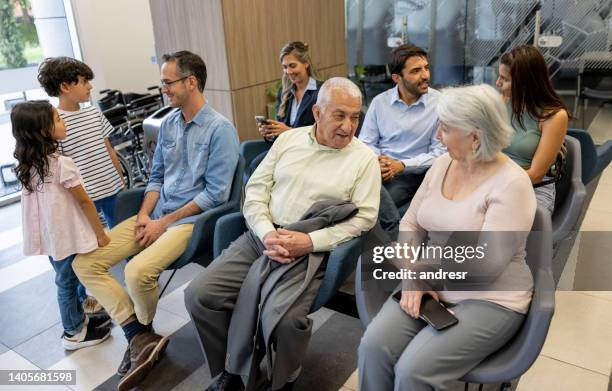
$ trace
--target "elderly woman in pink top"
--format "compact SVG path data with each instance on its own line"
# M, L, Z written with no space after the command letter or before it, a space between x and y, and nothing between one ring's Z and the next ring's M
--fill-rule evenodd
M100 222L94 204L86 193L80 173L72 159L57 154L58 141L66 137L66 128L56 109L46 101L31 101L17 104L11 112L12 133L16 140L15 157L18 161L16 175L23 187L21 202L24 243L24 255L47 255L56 273L57 298L63 327L62 343L65 349L74 350L103 342L110 334L108 315L85 315L78 294L80 283L72 268L72 262L76 254L90 252L111 242Z
M359 348L359 384L362 391L408 390L413 391L446 389L452 381L459 379L485 358L505 344L516 332L524 320L532 295L533 279L525 258L525 244L535 216L536 201L529 177L524 170L500 151L509 144L513 132L502 97L495 89L487 85L443 89L438 102L438 112L441 123L437 136L449 151L434 162L401 222L399 242L418 246L426 238L454 231L477 231L491 240L477 271L486 276L485 285L477 290L448 290L432 287L423 281L415 282L404 281L399 302L390 297L366 330ZM421 300L425 294L448 305L458 321L454 326L438 331L419 319ZM428 267L417 260L402 259L399 268Z

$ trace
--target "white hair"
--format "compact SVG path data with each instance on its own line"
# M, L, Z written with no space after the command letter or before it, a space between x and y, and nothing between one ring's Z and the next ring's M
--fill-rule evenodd
M506 106L499 92L489 85L481 84L480 85L446 88L442 90L438 100L437 110L440 121L449 126L463 130L467 134L476 131L480 137L480 144L475 153L475 160L489 161L495 158L496 154L509 145L514 131L511 125Z
M332 77L324 82L320 88L318 94L316 104L321 107L325 107L329 101L332 91L338 90L352 98L357 98L362 99L362 95L361 91L357 85L349 79L342 77Z

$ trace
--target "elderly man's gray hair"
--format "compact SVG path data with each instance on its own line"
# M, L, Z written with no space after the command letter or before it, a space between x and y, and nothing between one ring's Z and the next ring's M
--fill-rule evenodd
M323 83L319 90L316 103L319 107L324 107L329 101L332 90L340 90L351 97L362 99L362 94L358 86L350 80L346 78L342 77L332 77Z
M475 152L475 159L485 161L493 160L496 154L509 145L514 131L511 126L507 109L500 94L492 87L485 84L460 87L451 87L443 89L439 97L437 109L440 121L451 127L462 129L468 134L474 131L478 132L480 136L480 145Z

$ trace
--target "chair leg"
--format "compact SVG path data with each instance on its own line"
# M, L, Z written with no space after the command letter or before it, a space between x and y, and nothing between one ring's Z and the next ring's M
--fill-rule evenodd
M471 383L467 382L464 382L464 391L469 391L469 384Z
M479 391L483 391L484 384L480 384L478 390Z
M586 114L588 106L588 99L584 98L586 99L583 99L582 122L582 128L586 130Z
M174 269L170 277L166 283L165 284L159 296L159 298L161 298L163 294L169 285L173 277L178 269Z
M586 99L584 98L582 98L582 116L581 114L580 119L582 122L582 129L586 130L585 126L586 122L584 119L584 117L586 114Z
M511 388L511 383L507 382L503 382L500 387L500 391L504 391L508 390L509 391Z

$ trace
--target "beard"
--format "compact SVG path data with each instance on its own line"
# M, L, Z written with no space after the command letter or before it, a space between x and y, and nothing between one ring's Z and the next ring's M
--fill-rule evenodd
M401 80L402 85L406 90L408 92L413 95L417 97L419 97L425 93L423 91L419 89L418 84L425 83L429 84L429 80L422 81L418 83L411 83L402 77Z

